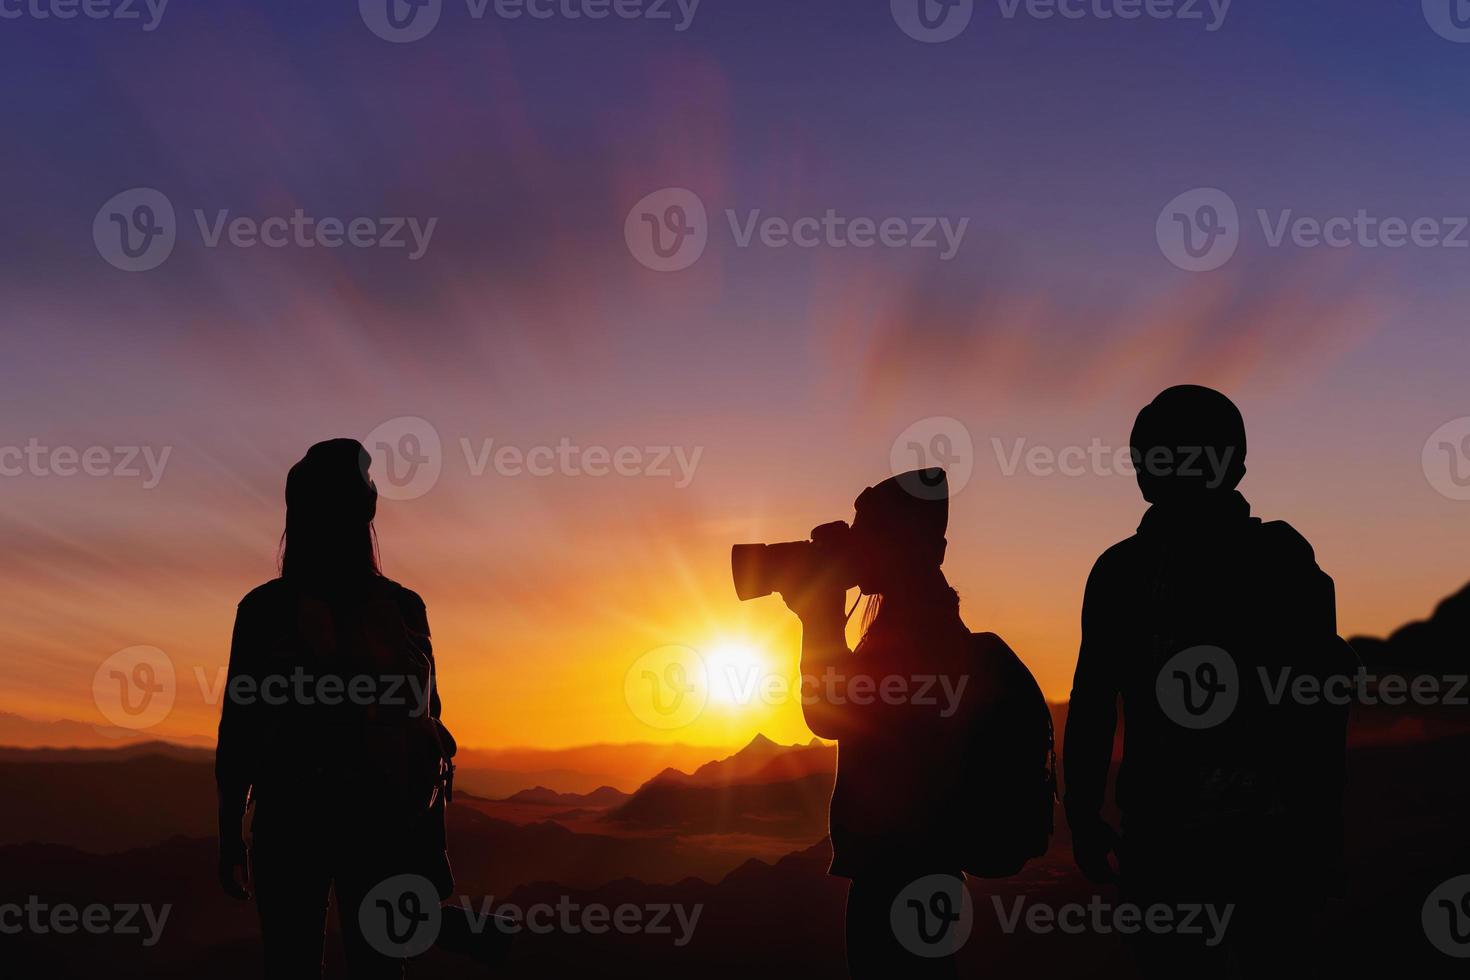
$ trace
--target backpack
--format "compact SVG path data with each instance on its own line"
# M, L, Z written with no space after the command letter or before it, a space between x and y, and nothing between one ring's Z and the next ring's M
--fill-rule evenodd
M962 871L982 878L1003 878L1017 874L1029 860L1045 855L1053 829L1057 787L1053 724L1048 706L1031 672L999 637L992 633L973 634L973 652L985 690L968 720L960 800L958 837Z

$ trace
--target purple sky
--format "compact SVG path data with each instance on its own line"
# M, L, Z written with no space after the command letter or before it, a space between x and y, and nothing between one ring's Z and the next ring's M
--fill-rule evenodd
M7 205L0 245L7 351L0 363L0 446L169 448L160 478L64 476L27 467L3 478L3 711L97 721L91 676L109 653L140 643L167 650L181 676L222 666L233 603L272 570L285 470L313 440L427 419L442 443L439 480L416 498L385 502L380 524L386 570L426 595L467 741L554 744L654 737L622 701L621 676L643 651L664 643L754 642L777 670L793 664L797 637L780 606L736 604L724 564L732 540L786 540L848 513L855 493L889 473L900 432L954 417L973 445L970 480L954 501L949 566L971 625L1007 636L1054 698L1068 691L1082 582L1097 553L1133 529L1143 506L1127 476L1004 472L1015 447L1122 446L1137 408L1169 383L1215 383L1240 401L1253 439L1245 489L1261 515L1293 521L1337 580L1343 631L1384 630L1419 615L1469 577L1470 505L1438 491L1420 459L1431 432L1467 415L1466 247L1378 246L1355 231L1345 248L1273 245L1267 232L1284 218L1431 219L1435 236L1466 242L1470 46L1440 36L1418 4L1235 1L1215 31L1206 19L1040 19L983 1L959 37L930 45L904 35L886 2L703 0L690 21L506 19L448 0L432 33L401 45L375 37L352 4L171 0L154 30L119 20L0 19L0 178ZM314 219L435 222L420 258L409 248L208 245L196 219L290 217L297 209ZM820 218L830 211L845 220L967 223L958 249L740 246L730 220ZM699 454L691 477L475 474L463 451L496 446L636 448L645 471L663 446ZM667 187L690 189L707 209L705 253L683 272L653 272L630 254L623 226L636 201ZM175 209L176 244L158 268L127 273L104 261L92 232L103 202L135 187L158 190ZM1155 235L1164 205L1195 188L1220 188L1239 210L1237 252L1211 272L1177 269ZM799 710L791 705L727 716L669 737L733 743L756 731L801 738ZM216 713L190 682L161 732L207 732Z

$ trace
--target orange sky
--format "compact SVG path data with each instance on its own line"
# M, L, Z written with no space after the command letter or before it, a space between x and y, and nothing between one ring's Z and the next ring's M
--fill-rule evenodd
M787 425L690 416L589 433L584 444L705 446L692 482L683 489L658 476L471 476L458 444L460 433L526 446L556 441L508 429L460 429L442 416L436 426L446 446L439 481L420 498L382 501L378 526L385 571L424 594L435 633L447 719L466 745L557 745L641 740L732 746L759 731L785 742L809 739L796 702L709 703L693 722L671 730L649 726L625 697L626 674L646 652L675 643L708 653L733 643L755 651L764 670L793 675L800 635L777 598L739 604L729 584L728 549L731 542L792 539L827 519L848 518L855 492L887 475L889 448L900 431L930 412L964 418L975 445L971 477L953 500L948 570L971 628L999 631L1030 665L1050 697L1065 698L1077 640L1077 607L1090 561L1133 527L1143 507L1129 478L1003 473L1016 439L1051 447L1125 438L1130 413L1106 400L1071 406L965 410L964 393L907 395L886 411L827 407L808 397L813 414ZM274 419L245 417L211 446L179 434L165 477L154 490L125 479L38 478L9 487L27 506L6 516L5 678L0 709L35 717L104 721L91 699L93 673L109 654L140 643L163 649L178 672L177 704L152 731L166 735L209 733L219 710L204 697L223 669L234 602L271 571L282 517L279 488L288 463L314 438L341 433L364 436L382 416L358 408L302 434ZM1253 437L1245 490L1261 514L1289 519L1316 544L1320 561L1337 579L1343 632L1383 630L1426 611L1466 578L1464 506L1435 493L1423 476L1412 432L1387 431L1373 404L1343 405L1330 371L1309 391L1238 391ZM1442 409L1409 413L1424 429ZM100 424L89 431L100 445L116 442Z
M196 19L187 43L42 44L20 50L11 69L33 95L12 105L13 148L0 162L13 201L3 281L7 346L0 364L0 446L168 450L162 476L0 475L0 711L100 723L92 679L109 655L140 644L164 651L178 680L175 706L152 730L167 736L211 733L235 602L274 571L286 469L320 438L405 433L403 417L427 419L440 443L438 479L413 499L384 499L378 524L384 570L425 597L436 639L447 719L465 744L555 746L639 740L733 745L760 731L783 742L807 739L798 704L712 705L681 729L652 728L627 704L627 673L652 649L746 645L777 675L795 672L797 625L776 598L738 604L728 578L731 543L793 539L849 512L857 492L889 475L912 430L971 443L953 463L972 472L953 502L947 569L971 628L1000 632L1055 699L1068 692L1083 582L1096 555L1134 529L1144 506L1128 476L1007 471L1013 451L1123 446L1136 410L1168 384L1212 383L1238 399L1252 438L1244 490L1260 515L1292 521L1337 581L1342 632L1383 631L1423 615L1470 576L1470 506L1432 487L1420 458L1431 432L1469 414L1464 253L1445 249L1272 249L1253 227L1225 267L1198 275L1173 266L1154 237L1161 207L1190 187L1227 187L1248 219L1256 207L1319 216L1464 214L1463 133L1440 75L1463 54L1401 11L1345 8L1331 43L1302 54L1321 26L1286 3L1262 8L1235 32L1178 36L1171 61L1151 33L1116 24L973 33L962 45L919 45L901 36L881 3L834 27L825 8L783 10L778 31L758 5L725 5L706 32L602 34L593 22L562 32L440 31L431 42L389 52L348 13L241 11L225 30ZM242 215L435 216L433 245L417 262L385 250L206 248L187 224L194 208ZM968 235L952 262L916 249L741 247L723 230L725 215L969 218ZM187 221L166 264L141 274L108 266L88 239L100 204L128 187L164 191ZM664 275L634 261L623 235L634 202L671 186L697 190L718 233L692 268ZM636 475L475 471L487 440L527 454L561 445L632 452ZM654 474L661 446L683 449L692 473ZM1389 25L1410 33L1411 58L1381 58ZM228 62L230 73L202 99L193 80ZM1441 152L1404 153L1429 132Z

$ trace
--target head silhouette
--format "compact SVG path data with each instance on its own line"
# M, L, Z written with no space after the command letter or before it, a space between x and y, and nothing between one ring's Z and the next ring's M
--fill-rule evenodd
M1129 440L1139 488L1148 503L1163 503L1194 500L1235 490L1245 473L1246 437L1242 416L1232 401L1220 392L1202 386L1182 385L1166 389L1140 411Z
M281 563L282 576L321 585L348 584L379 574L372 525L376 513L377 491L368 473L371 458L359 441L343 438L317 443L289 470L285 494L287 511Z
M944 469L932 468L895 476L863 491L856 500L852 534L859 586L865 594L882 594L931 576L942 564L945 552L948 505L947 479Z

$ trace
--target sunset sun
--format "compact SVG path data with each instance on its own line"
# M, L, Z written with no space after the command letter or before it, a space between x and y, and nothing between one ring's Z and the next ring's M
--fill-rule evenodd
M710 700L725 705L750 705L756 702L763 681L772 668L762 651L747 641L731 640L721 642L709 650L706 655Z

